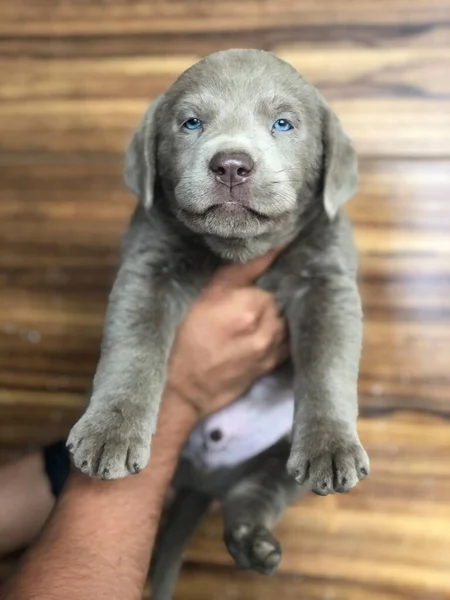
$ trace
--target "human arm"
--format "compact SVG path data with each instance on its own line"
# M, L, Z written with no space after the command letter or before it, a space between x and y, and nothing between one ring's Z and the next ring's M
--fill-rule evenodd
M241 394L259 376L269 370L286 355L285 328L269 295L249 285L268 265L272 256L250 264L226 268L216 277L188 314L178 333L168 368L168 378L149 466L135 477L108 482L89 478L78 472L72 473L65 491L41 537L26 557L5 593L4 600L103 599L133 600L140 597L148 567L164 496L177 462L179 451L199 415L218 409Z

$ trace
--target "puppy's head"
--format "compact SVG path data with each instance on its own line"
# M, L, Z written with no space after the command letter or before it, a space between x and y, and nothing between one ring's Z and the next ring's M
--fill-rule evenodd
M355 193L357 185L357 167L355 153L337 118L313 86L309 84L288 64L270 53L254 50L231 50L210 55L186 71L149 109L127 152L125 168L125 179L128 187L138 195L148 209L152 204L154 183L158 179L173 213L190 229L204 236L210 246L227 258L246 259L283 242L301 226L302 218L314 203L320 203L332 220L341 204Z

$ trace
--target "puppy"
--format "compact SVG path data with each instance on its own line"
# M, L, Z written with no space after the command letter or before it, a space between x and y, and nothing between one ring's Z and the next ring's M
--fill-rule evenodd
M271 448L269 457L255 459L252 483L243 479L224 508L226 515L244 488L251 488L262 466L284 488L286 503L294 494L292 481L321 495L347 491L369 472L368 457L357 436L357 382L362 336L362 312L356 281L356 257L350 225L340 208L357 190L357 158L338 119L315 88L306 82L291 66L270 53L254 50L232 50L209 55L182 74L169 90L149 107L125 157L125 183L140 199L124 239L122 262L110 296L100 358L89 406L71 432L68 443L75 465L87 474L111 480L137 472L147 464L165 378L166 363L178 324L217 268L228 261L246 261L281 246L286 248L258 283L273 294L288 323L292 360L278 375L292 388L295 405L288 451L285 440ZM253 534L247 525L237 533L238 555L252 567L252 558L242 548ZM250 529L261 526L266 530L273 519L251 520ZM240 472L250 473L248 460ZM287 461L287 474L280 461Z

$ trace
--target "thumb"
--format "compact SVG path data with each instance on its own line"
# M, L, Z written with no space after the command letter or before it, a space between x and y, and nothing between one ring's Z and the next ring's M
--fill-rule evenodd
M273 250L261 257L249 261L245 263L237 263L225 266L218 270L213 279L212 283L216 285L230 287L242 287L253 284L267 269L278 255L283 248Z

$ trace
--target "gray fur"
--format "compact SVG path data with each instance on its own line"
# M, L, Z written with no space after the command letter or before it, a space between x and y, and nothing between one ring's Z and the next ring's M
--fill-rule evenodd
M171 600L182 564L183 553L186 548L191 537L200 521L204 516L212 501L212 497L191 488L181 488L166 515L166 524L160 530L153 554L150 572L152 585L152 600Z
M299 485L288 474L285 467L290 445L289 440L284 439L256 457L234 467L211 471L203 471L184 458L180 462L172 484L178 492L170 508L164 525L160 532L152 560L152 600L168 600L172 598L182 561L182 555L197 525L206 512L211 501L216 498L221 499L224 524L224 541L231 555L241 568L251 569L264 574L272 573L278 566L281 556L281 546L270 531L282 515L287 506L295 501L305 492L305 488Z
M228 261L245 261L282 245L288 245L258 284L273 293L288 322L291 342L295 410L288 473L299 483L321 494L347 491L369 472L368 458L357 436L357 382L362 336L362 311L356 283L356 257L350 225L340 207L355 193L357 184L357 157L338 119L314 87L307 83L291 66L269 53L255 50L235 50L213 54L187 70L147 112L126 154L125 182L141 199L125 236L122 263L110 297L101 354L89 407L70 435L68 443L76 466L91 475L109 479L137 472L146 465L165 379L165 366L177 326L192 303L220 265ZM230 188L217 182L208 165L213 155L218 152L247 152L256 165L247 183ZM295 128L287 132L271 132L272 123L281 117L290 120ZM192 116L204 120L203 130L187 131L181 124Z
M286 440L268 452L264 460L245 477L240 479L223 498L224 538L226 546L238 565L244 568L252 569L263 574L269 574L276 570L281 559L281 548L279 543L270 531L282 515L287 506L297 500L304 491L288 474L284 468L288 445Z

